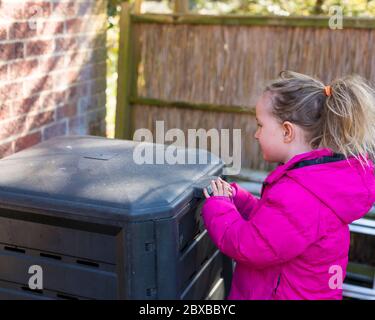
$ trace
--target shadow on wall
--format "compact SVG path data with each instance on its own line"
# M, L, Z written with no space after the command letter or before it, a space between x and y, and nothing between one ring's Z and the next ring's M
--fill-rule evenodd
M106 1L84 2L38 2L3 0L0 5L0 158L55 136L73 134L81 135L86 134L104 136L106 131L105 116L106 95Z

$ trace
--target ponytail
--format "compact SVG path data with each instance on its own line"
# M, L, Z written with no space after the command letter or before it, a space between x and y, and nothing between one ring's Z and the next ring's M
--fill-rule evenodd
M375 149L375 91L364 79L356 75L352 75L337 79L331 83L331 95L327 97L324 106L323 116L326 120L322 122L322 145L331 146L346 156L352 155L358 159L362 156L367 164L366 154L374 159Z

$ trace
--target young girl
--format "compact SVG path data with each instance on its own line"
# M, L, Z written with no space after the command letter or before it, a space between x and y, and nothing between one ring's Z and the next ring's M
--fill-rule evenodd
M375 202L375 183L373 157L375 149L375 101L373 89L359 76L350 76L335 80L328 86L313 78L299 73L285 71L267 87L256 105L256 118L259 125L254 137L259 141L264 160L278 163L277 167L266 177L260 200L234 182L229 184L220 179L210 182L214 193L211 197L204 188L206 200L202 208L202 215L209 235L220 250L236 262L229 299L342 299L342 283L346 274L350 237L348 224L364 216Z

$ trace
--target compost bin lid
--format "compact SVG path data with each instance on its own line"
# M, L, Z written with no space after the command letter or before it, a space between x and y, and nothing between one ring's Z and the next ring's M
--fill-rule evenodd
M186 158L196 150L195 164L189 164L186 159L185 164L137 164L133 159L133 151L142 143L135 141L110 139L93 136L65 136L51 139L0 160L0 206L8 205L15 201L22 202L22 207L53 208L57 207L62 211L69 209L73 213L82 213L82 208L98 210L107 212L109 217L114 211L116 215L133 216L143 216L160 211L165 212L167 216L172 214L179 202L188 201L187 197L192 197L192 185L201 178L208 175L219 174L224 166L224 162L213 154L203 149L187 149L178 147ZM159 148L165 149L169 146L158 144L146 143L154 152ZM204 164L199 164L199 157L206 154L207 159Z

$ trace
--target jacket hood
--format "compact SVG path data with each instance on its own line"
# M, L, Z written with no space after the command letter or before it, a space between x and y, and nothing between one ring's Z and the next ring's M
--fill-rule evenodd
M284 175L286 175L315 195L318 199L332 210L344 223L348 224L364 216L371 208L375 201L375 187L374 164L368 156L367 159L369 165L363 164L363 167L359 160L354 157L336 161L314 164L296 168L292 168L301 161L320 158L334 155L333 151L328 148L322 148L297 155L284 164L279 165L264 181L271 183Z

